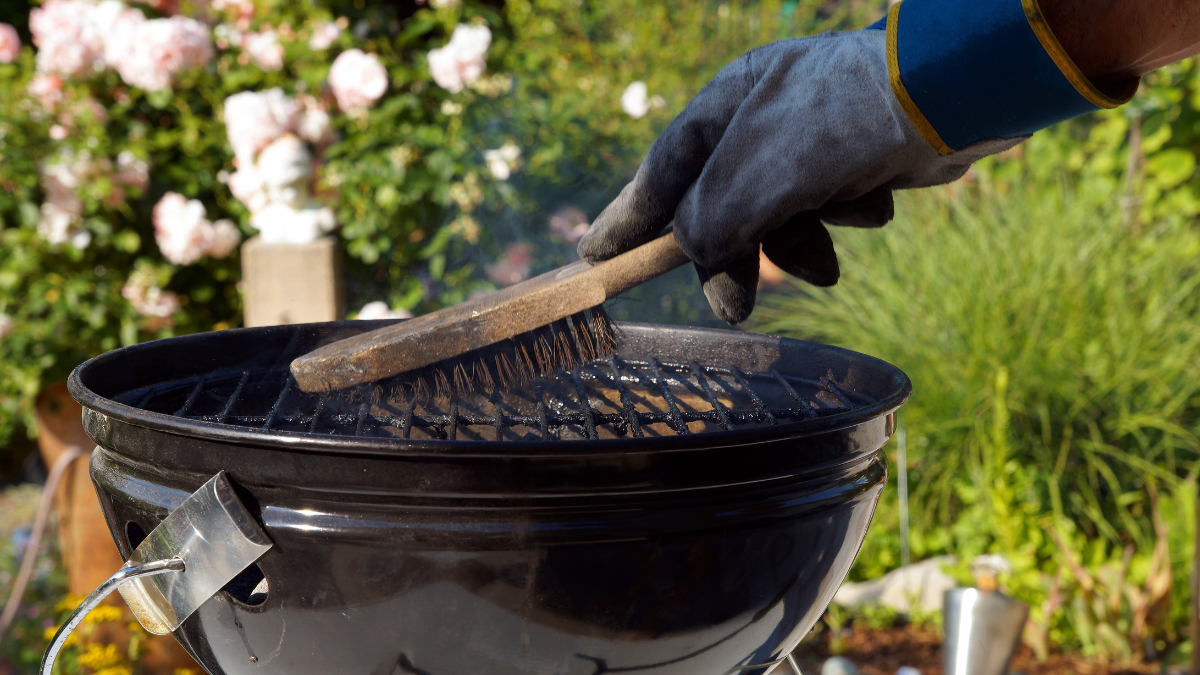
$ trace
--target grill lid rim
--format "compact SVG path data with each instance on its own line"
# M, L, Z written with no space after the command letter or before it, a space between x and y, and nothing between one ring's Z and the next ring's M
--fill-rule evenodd
M322 454L460 457L464 458L533 457L540 458L643 454L647 452L677 452L735 447L792 438L804 438L848 429L893 412L907 401L912 391L911 381L899 368L875 357L835 346L789 338L729 330L630 323L620 323L621 329L636 339L654 339L669 334L687 334L699 340L732 340L769 346L787 345L838 357L872 369L876 376L891 381L892 392L871 403L849 410L772 427L759 427L661 437L554 440L450 440L359 437L256 429L147 411L101 396L83 383L92 370L141 350L166 347L173 343L199 339L196 334L168 338L125 347L96 356L77 367L67 380L70 393L84 408L85 427L108 425L106 418L156 432L266 449ZM288 329L296 332L297 326L235 329L221 332L232 334ZM368 330L393 322L355 321L354 325ZM318 329L352 322L331 322L298 327Z

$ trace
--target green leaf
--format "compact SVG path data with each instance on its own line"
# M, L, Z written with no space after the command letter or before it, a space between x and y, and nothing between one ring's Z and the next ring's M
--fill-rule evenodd
M1153 180L1161 186L1168 189L1179 185L1190 178L1194 174L1196 166L1196 156L1187 150L1175 148L1160 151L1146 160L1146 173L1148 178Z

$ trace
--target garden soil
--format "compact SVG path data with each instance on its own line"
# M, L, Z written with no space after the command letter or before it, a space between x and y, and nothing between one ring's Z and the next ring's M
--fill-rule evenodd
M894 675L901 666L910 666L918 669L922 675L943 675L941 641L936 634L911 625L884 629L851 629L845 637L841 655L855 663L862 675ZM1039 663L1030 649L1022 644L1010 667L1010 672L1028 675L1146 675L1163 672L1160 664L1148 664L1132 668L1122 668L1097 665L1071 655L1051 654L1046 662ZM821 672L821 663L831 654L827 632L819 642L806 648L802 646L796 655L805 674L810 675Z

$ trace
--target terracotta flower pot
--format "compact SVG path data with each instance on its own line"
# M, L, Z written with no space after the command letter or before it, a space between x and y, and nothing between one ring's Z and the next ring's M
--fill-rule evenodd
M82 424L82 408L70 397L65 383L46 387L39 395L36 408L39 427L38 446L48 468L72 445L83 447L84 453L64 475L54 497L54 506L58 515L60 548L67 573L69 594L85 597L117 570L124 562L109 532L89 474L89 459L94 444L85 433ZM144 675L172 675L176 669L189 668L198 673L202 671L190 656L169 636L150 636L144 644L149 650L142 660ZM130 633L126 626L134 618L116 593L107 602L123 610L125 620L98 625L92 639L103 643L112 643L123 647L129 643Z

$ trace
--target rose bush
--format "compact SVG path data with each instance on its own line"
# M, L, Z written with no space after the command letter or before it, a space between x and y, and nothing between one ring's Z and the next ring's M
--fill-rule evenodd
M860 24L883 11L879 0L828 13L815 0L720 6L611 0L593 6L564 0L362 3L351 0L280 4L263 0L185 0L150 3L114 0L20 0L0 6L0 306L5 334L0 339L0 449L15 431L33 431L32 402L43 382L60 380L83 359L124 344L193 331L240 325L238 242L262 227L292 234L298 223L322 233L332 228L346 256L348 307L380 301L392 312L424 312L570 260L573 241L629 175L659 130L721 66L749 45L830 26ZM649 109L635 120L623 111L622 95L633 82L645 82ZM688 317L703 300L683 300L665 311ZM311 200L276 209L290 195Z

